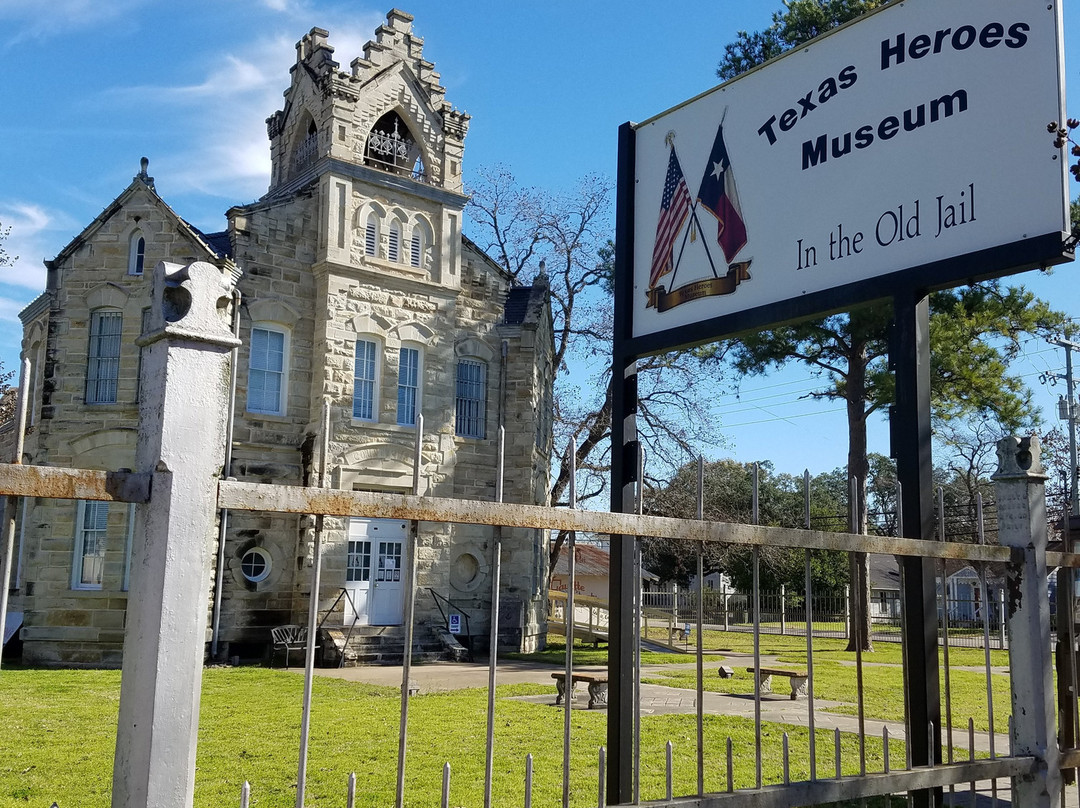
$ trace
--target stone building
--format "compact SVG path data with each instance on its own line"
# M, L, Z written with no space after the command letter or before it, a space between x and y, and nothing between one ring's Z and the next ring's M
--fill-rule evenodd
M421 494L490 500L494 494L498 429L506 427L505 501L546 503L551 440L552 326L545 278L522 288L463 234L462 163L469 116L452 108L407 14L395 9L346 71L341 70L325 31L315 28L299 42L283 107L267 120L272 164L269 190L261 200L227 210L227 231L205 234L186 222L159 196L145 160L131 184L48 265L47 290L23 311L23 355L33 362L26 463L116 470L133 466L139 392L140 336L148 313L151 269L159 262L208 261L239 278L239 334L230 475L244 481L312 485L319 465L322 401L332 405L328 465L332 486L344 490L411 491L418 415L423 415ZM38 499L26 501L19 516L17 573L11 609L21 614L23 659L32 663L116 665L121 657L132 536L132 508L115 504ZM230 513L224 543L224 562L207 586L207 597L221 596L213 645L221 657L264 655L274 625L306 623L312 576L313 525L309 516ZM326 519L320 609L326 629L351 626L352 656L401 656L406 524L387 520ZM449 599L478 645L486 647L490 616L491 528L420 524L418 551L417 640L435 649ZM500 645L531 650L545 638L546 539L539 531L507 530L503 540ZM322 638L331 651L346 631Z

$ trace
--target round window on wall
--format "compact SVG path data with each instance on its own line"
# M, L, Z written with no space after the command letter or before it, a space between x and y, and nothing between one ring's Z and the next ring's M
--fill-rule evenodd
M261 582L269 576L272 565L270 554L264 549L259 546L246 551L241 560L241 572L245 579L253 583Z

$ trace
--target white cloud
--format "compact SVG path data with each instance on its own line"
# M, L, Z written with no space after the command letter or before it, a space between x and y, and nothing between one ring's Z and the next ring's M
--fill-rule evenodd
M0 221L5 229L11 227L11 232L5 243L5 248L11 256L19 256L13 267L0 269L0 283L29 290L39 291L44 288L45 278L44 259L53 257L80 229L67 215L25 202L0 200Z
M282 94L290 82L289 69L295 62L295 42L315 25L330 30L329 40L344 71L352 60L363 53L363 46L383 19L382 14L321 15L327 19L286 0L264 0L288 13L289 21L275 23L276 33L264 33L249 41L235 43L232 51L215 61L199 82L174 86L134 86L107 92L104 98L115 103L154 105L164 117L175 114L177 130L186 130L182 139L187 144L181 150L154 158L154 171L167 197L170 193L195 191L239 201L259 197L267 190L270 170L269 144L264 120L283 105ZM199 115L191 114L193 105L198 107Z
M25 0L0 0L0 20L6 23L3 27L5 33L2 43L6 49L29 40L46 40L71 31L98 26L129 15L136 9L147 4L148 0L111 0L105 3L98 0L50 0L46 3L32 3Z

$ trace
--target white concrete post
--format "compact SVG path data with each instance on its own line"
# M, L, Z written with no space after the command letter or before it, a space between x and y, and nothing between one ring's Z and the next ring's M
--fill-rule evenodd
M1010 564L1007 579L1007 614L1010 642L1009 653L1012 693L1012 746L1014 755L1033 755L1042 763L1034 774L1013 779L1013 804L1033 808L1049 808L1061 794L1061 778L1055 730L1055 707L1052 668L1046 557L1047 533L1044 484L1046 479L1041 462L1039 440L1033 436L1029 438L1004 438L997 445L999 467L994 477L999 523L999 544L1023 551L1022 564Z
M148 330L137 342L144 350L141 374L140 416L135 470L152 474L150 503L136 507L113 784L113 808L190 808L193 802L197 734L217 512L217 485L222 469L229 380L229 352L236 343L229 326L229 306L238 271L225 271L198 261L185 267L160 262L154 270L151 318Z

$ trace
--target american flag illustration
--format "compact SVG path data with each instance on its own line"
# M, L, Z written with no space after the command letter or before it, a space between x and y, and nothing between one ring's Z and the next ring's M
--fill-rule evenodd
M652 259L649 284L650 288L655 287L660 278L673 270L672 247L690 212L690 196L683 172L679 163L674 147L672 147L663 192Z

